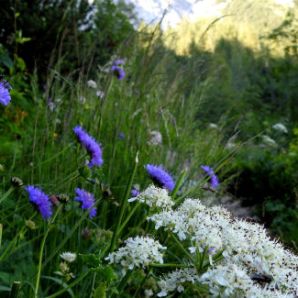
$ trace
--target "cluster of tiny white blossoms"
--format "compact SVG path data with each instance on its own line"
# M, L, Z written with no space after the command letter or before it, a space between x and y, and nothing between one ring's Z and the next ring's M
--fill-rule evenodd
M225 298L236 297L244 297L265 298L279 297L277 298L295 297L292 295L284 294L278 291L272 291L266 288L262 288L261 285L254 283L250 276L248 274L246 269L241 267L234 264L228 264L226 265L219 265L209 270L200 277L199 281L204 284L208 284L210 293L214 297L221 297ZM255 275L256 280L258 278L262 281L262 276Z
M209 269L200 277L193 273L192 279L208 285L210 293L213 297L221 296L226 297L298 297L298 257L283 248L281 244L269 238L264 228L258 224L232 218L229 212L220 207L206 207L199 200L187 199L177 208L164 210L147 218L154 222L156 229L163 228L176 234L181 241L185 240L192 245L188 248L191 254L207 252L210 260ZM169 292L180 289L185 279L180 279L176 271L169 275L160 282L161 291L158 295L165 296ZM213 264L211 257L218 252L222 252L222 260Z
M150 207L152 208L167 209L171 208L174 204L173 200L171 198L168 194L168 191L165 189L158 188L153 185L150 185L145 191L141 192L138 196L131 198L128 200L129 202L138 201L146 204Z
M272 126L273 129L278 131L282 133L286 133L284 134L288 133L288 131L285 125L281 123L277 123Z
M184 291L184 286L182 286L186 283L190 283L194 284L198 282L199 282L200 278L197 274L196 269L192 268L186 268L184 269L176 270L165 275L158 283L158 284L161 289L161 290L157 295L158 297L162 297L167 296L169 292L177 291L180 293Z
M134 238L128 238L125 242L125 246L121 247L116 251L109 254L106 258L110 263L120 264L122 268L122 273L125 274L127 270L132 270L136 267L140 268L140 267L144 268L151 263L156 263L163 264L163 251L166 250L166 247L162 246L159 242L149 237L144 237L138 236Z

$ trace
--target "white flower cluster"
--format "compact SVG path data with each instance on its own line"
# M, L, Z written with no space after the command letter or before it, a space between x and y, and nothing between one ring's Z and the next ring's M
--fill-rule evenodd
M71 263L75 261L77 256L76 253L68 252L62 252L64 253L60 254L60 257L65 261L69 263Z
M232 218L229 212L220 207L206 207L199 200L187 199L175 210L165 210L148 218L155 223L155 229L162 227L175 233L181 241L190 239L191 245L188 249L193 254L207 250L209 254L210 266L206 273L200 277L200 282L209 285L210 292L215 298L219 295L225 297L298 297L298 257L285 249L277 242L269 238L264 228L260 225ZM175 279L167 278L163 280L162 293L166 293L172 289L177 289L180 284L178 276L174 287ZM222 251L223 260L213 266L212 255Z
M138 236L134 238L128 238L125 242L125 246L121 247L115 252L110 253L105 259L109 261L109 263L116 263L122 265L122 271L124 274L128 270L132 270L136 267L141 267L143 268L151 263L163 263L163 251L166 250L166 247L162 246L159 242L149 237L142 237Z
M277 145L276 141L269 136L267 135L262 135L262 140L264 144L269 146L276 147Z
M183 284L187 283L191 283L194 284L198 282L199 282L199 277L197 274L196 270L192 268L185 268L187 269L182 269L171 272L164 276L164 278L159 281L158 284L161 289L161 290L157 295L158 297L162 297L167 296L169 292L172 292L176 290L179 292L183 292L184 288Z
M154 208L165 209L171 208L174 204L173 200L171 198L168 194L167 190L165 189L158 188L153 185L150 185L146 190L142 192L137 196L129 199L128 201L131 202L135 201L139 201L146 204L150 207Z
M195 244L190 250L194 252L197 248L202 253L206 247L212 248L217 251L223 248L223 244L222 229L229 225L231 220L230 215L225 209L218 207L213 207L209 208L205 206L198 200L187 199L175 210L167 210L149 217L149 220L155 221L155 228L164 227L171 230L178 235L180 240L191 239ZM196 246L196 249L192 248Z
M272 126L273 129L282 133L286 133L284 134L288 133L288 131L284 124L280 123L277 123Z
M208 271L200 277L199 281L204 284L208 284L210 293L214 297L224 297L222 298L238 297L268 298L279 297L277 298L295 297L292 295L284 294L278 291L272 291L268 289L263 287L259 284L254 283L250 275L248 275L246 270L234 264L228 264L224 266L220 265ZM263 281L269 277L255 274L253 278Z

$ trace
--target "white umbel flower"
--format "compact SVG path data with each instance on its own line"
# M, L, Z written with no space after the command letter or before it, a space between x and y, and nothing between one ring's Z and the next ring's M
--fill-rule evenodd
M97 87L97 83L93 80L88 80L87 82L87 86L91 88L96 89Z
M214 271L204 274L204 281L209 285L211 293L225 297L259 297L271 297L298 297L298 257L288 251L279 243L269 237L264 227L258 224L236 219L231 217L230 213L221 207L206 207L199 200L187 199L176 209L163 210L159 213L151 215L148 219L154 222L156 229L163 228L176 234L181 241L187 240L188 245L188 249L192 255L203 251L208 254L210 266ZM260 289L255 287L255 281L251 276L265 276L271 276ZM223 260L218 264L213 264L212 256L222 251ZM239 283L233 285L232 280L234 279Z
M137 196L129 199L128 202L138 201L146 204L150 207L155 208L167 209L171 208L174 204L173 200L171 198L168 194L167 190L165 189L159 188L154 186L154 185L150 185L146 190L142 192Z
M282 133L288 134L286 133L288 133L288 129L286 128L284 124L280 123L277 123L272 126L273 129Z
M176 291L180 292L180 293L184 291L184 285L187 283L196 283L199 281L199 277L197 274L196 270L192 268L185 268L187 269L182 269L171 272L164 276L158 283L159 286L161 290L157 295L159 297L164 297L168 295L168 293L178 290Z
M125 241L125 245L114 252L109 254L105 259L111 263L120 264L122 267L122 272L124 273L128 270L132 270L136 267L141 267L143 268L147 266L151 263L163 263L163 251L166 250L166 247L162 246L159 242L149 237L144 237L138 236L134 238L129 238Z
M76 253L68 252L62 252L64 253L60 254L60 257L65 261L69 263L71 263L75 261L77 256L77 254Z
M274 147L278 145L277 144L274 139L273 139L267 135L263 135L262 137L262 141L265 143L263 144Z

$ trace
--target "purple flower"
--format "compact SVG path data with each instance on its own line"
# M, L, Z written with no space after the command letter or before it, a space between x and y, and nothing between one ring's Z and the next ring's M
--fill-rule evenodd
M140 193L140 192L136 187L132 187L131 192L131 197L137 197Z
M0 84L0 104L7 106L11 100L10 93L9 94L10 86L11 85L7 85L8 83L4 81L1 81Z
M216 189L219 185L219 181L217 176L215 174L212 168L206 165L202 165L201 167L207 174L210 178L210 183L212 188Z
M51 217L53 212L52 209L52 204L48 196L40 189L34 186L30 185L29 185L25 187L25 189L29 195L29 201L34 204L35 204L41 214L41 216L45 219L47 219Z
M148 164L144 167L146 167L147 172L154 183L161 187L171 191L174 189L175 185L175 183L173 179L170 174L165 171L161 165L159 166Z
M126 74L124 70L124 69L119 66L114 64L113 66L112 64L111 71L114 73L118 80L122 80L125 76Z
M95 206L94 208L95 203L95 199L93 195L93 194L90 193L84 190L85 189L76 188L75 190L77 197L76 195L75 200L80 202L82 203L81 208L89 210L89 217L92 218L96 216L97 210Z
M82 127L78 126L76 126L73 130L78 140L87 151L89 154L91 158L91 160L88 165L90 168L94 166L101 166L103 163L102 154L102 150L100 146L93 137L90 136Z

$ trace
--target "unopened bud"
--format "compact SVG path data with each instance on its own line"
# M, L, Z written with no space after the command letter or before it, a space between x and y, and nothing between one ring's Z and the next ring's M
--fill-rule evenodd
M11 177L11 182L14 187L19 187L23 186L23 182L20 178L16 177Z

